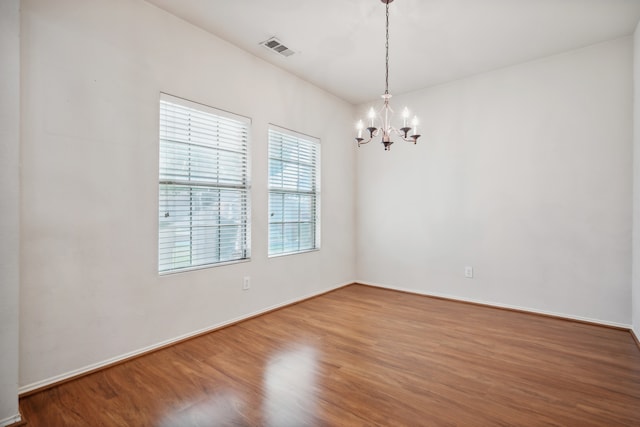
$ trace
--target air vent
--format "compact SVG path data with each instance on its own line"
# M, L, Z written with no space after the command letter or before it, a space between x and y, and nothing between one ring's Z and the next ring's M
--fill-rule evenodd
M277 38L273 37L260 43L264 47L280 55L287 57L292 55L296 52L282 44Z

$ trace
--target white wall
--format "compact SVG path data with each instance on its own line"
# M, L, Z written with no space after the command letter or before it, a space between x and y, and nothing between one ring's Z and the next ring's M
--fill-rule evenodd
M393 98L393 106L400 112L405 104L417 110L422 120L422 137L417 146L396 142L388 153L378 145L362 147L358 153L357 272L359 281L433 294L627 326L631 323L631 284L632 64L632 39L628 37L564 54L514 66ZM464 265L474 266L474 279L463 278ZM363 114L369 106L364 104L357 110Z
M152 345L353 282L355 277L354 232L354 148L344 137L352 133L353 107L323 91L220 40L140 0L25 0L22 7L23 73L22 265L20 313L20 380L21 392ZM252 258L250 262L158 277L157 267L158 92L162 91L252 118ZM268 122L321 138L322 150L322 250L313 253L267 259L267 134ZM241 291L244 275L252 276L251 291Z
M19 301L20 191L19 174L20 144L20 27L19 0L0 0L0 77L0 144L0 204L1 208L0 225L0 425L7 425L20 420L18 408L18 344L19 322L18 307Z
M632 313L633 327L636 337L640 337L640 22L634 32L634 56L633 79L634 86L633 151L633 242L633 256L632 263L633 267L632 288Z

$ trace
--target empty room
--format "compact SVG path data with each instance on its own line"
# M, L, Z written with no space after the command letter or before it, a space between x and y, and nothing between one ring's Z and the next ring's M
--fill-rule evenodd
M552 426L640 426L640 1L636 0L1 0L0 5L0 334L0 426Z

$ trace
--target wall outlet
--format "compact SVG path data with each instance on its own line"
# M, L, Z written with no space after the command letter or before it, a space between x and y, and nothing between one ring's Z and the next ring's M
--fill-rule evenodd
M249 290L250 288L250 278L249 276L245 276L243 279L243 285L242 289L245 290Z
M471 266L465 266L464 269L464 274L465 278L473 278L473 267Z

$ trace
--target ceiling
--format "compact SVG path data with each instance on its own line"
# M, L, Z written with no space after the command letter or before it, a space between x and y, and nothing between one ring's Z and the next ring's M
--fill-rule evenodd
M640 0L397 0L390 4L390 71L389 92L398 94L431 86L509 65L524 62L632 34L640 18ZM146 0L151 3L193 24L354 104L374 100L384 92L384 35L385 5L378 0ZM284 44L296 52L292 56L284 57L259 45L274 35Z

